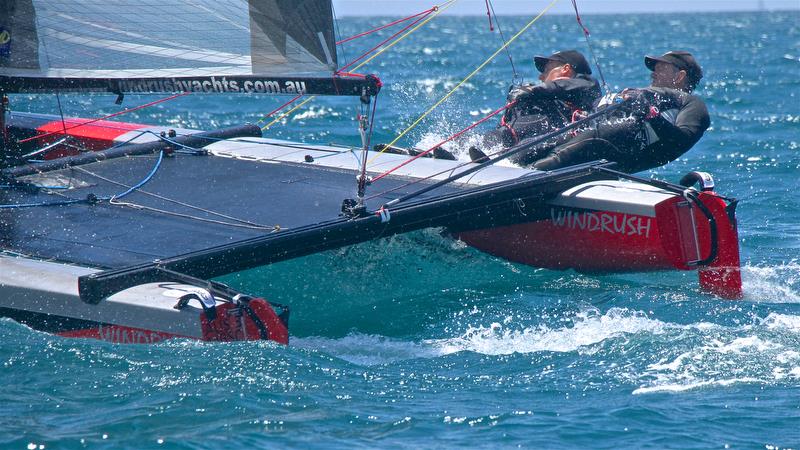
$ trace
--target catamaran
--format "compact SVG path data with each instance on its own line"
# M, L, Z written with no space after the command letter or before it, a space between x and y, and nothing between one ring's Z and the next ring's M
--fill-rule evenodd
M430 227L441 227L470 246L513 262L546 268L601 273L666 270L697 270L701 289L728 299L742 296L734 200L715 193L711 175L692 171L678 185L617 172L611 162L599 161L547 172L495 164L500 157L478 163L427 157L439 146L415 155L391 153L391 144L375 150L370 138L381 81L378 77L348 72L338 65L331 0L230 0L222 2L159 1L168 21L137 14L140 1L124 0L112 9L91 1L11 0L0 22L0 128L2 135L0 186L0 314L36 329L72 337L91 337L126 343L155 342L174 337L214 340L269 340L287 344L289 308L236 290L212 278L293 258ZM357 121L362 143L360 148L264 138L260 126L244 125L209 131L117 121L110 116L92 119L10 112L14 93L112 92L120 103L130 93L224 93L289 95L293 101L315 95L352 96L362 109ZM440 7L414 17L404 31L435 17ZM584 124L580 121L542 137L539 142ZM533 141L505 153L524 151Z

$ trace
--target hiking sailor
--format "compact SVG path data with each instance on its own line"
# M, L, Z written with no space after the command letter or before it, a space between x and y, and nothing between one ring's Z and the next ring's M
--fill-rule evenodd
M584 56L576 50L563 50L548 56L534 56L534 63L539 72L540 85L526 84L514 87L510 90L507 101L516 103L506 111L497 129L483 136L483 149L501 144L505 147L516 145L522 140L560 128L572 122L576 115L591 108L602 95L598 81L591 76L591 68ZM534 160L529 158L527 154L511 156L511 161L520 164L528 164ZM475 148L470 148L470 156L474 161L486 156Z
M671 51L659 57L645 56L644 61L647 68L652 71L650 87L641 89L626 89L622 93L604 97L596 109L603 108L621 97L630 101L625 121L615 118L598 123L596 127L582 132L567 142L558 146L546 157L534 162L533 167L542 170L550 170L583 162L601 159L617 162L619 170L631 173L658 167L676 159L689 150L701 137L710 124L709 114L703 101L692 93L703 76L701 67L690 53L685 51Z

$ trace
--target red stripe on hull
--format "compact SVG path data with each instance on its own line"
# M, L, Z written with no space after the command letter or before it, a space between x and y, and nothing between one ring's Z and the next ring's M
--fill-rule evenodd
M42 138L42 141L54 142L64 136L63 131L66 125L68 135L78 141L85 149L95 151L102 150L115 144L115 139L129 132L144 128L145 125L120 122L104 121L98 121L85 125L81 125L91 121L91 119L76 119L65 119L64 124L60 121L49 122L37 128L38 133L55 133ZM68 147L59 146L46 154L45 159L53 159L79 154L78 150Z
M131 327L116 325L102 325L100 324L96 327L79 330L66 331L57 333L59 336L77 338L92 338L116 343L127 344L148 344L155 343L174 338L187 338L186 336Z

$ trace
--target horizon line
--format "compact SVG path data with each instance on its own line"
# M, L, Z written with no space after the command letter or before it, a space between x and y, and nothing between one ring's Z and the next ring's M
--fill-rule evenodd
M581 15L686 15L702 13L768 13L791 12L800 12L800 5L797 9L789 8L763 9L717 9L686 11L638 11L619 13L621 12L604 12L598 11L582 12ZM372 14L350 13L337 13L336 16L340 18L347 17L393 17L402 16L402 14ZM475 13L443 12L442 16L475 17L485 17L486 14ZM555 16L574 16L575 12L558 11L549 13L546 15ZM505 17L520 17L522 13L517 14L511 13L500 13L492 16Z

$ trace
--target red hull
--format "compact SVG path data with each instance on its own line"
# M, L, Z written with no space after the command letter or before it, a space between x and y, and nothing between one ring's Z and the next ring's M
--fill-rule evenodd
M270 340L286 345L289 339L287 326L283 323L267 301L255 299L249 302L249 306L254 316L246 314L238 314L236 305L228 303L217 306L215 320L209 320L206 312L201 313L197 318L197 322L202 334L199 340L212 341ZM83 325L66 330L58 331L54 333L64 337L83 338L92 338L116 343L129 344L151 344L174 338L185 338L192 339L196 337L117 324L90 323L84 321ZM260 324L252 318L256 317Z
M711 224L698 208L692 207L681 197L674 195L669 198L652 205L652 214L635 214L611 210L597 210L575 206L551 205L549 218L515 225L459 233L459 238L469 245L491 254L511 261L533 266L560 270L569 269L594 273L639 272L675 269L680 270L698 270L697 262L708 258L712 251L712 237ZM734 218L729 217L726 202L712 192L702 192L699 198L710 211L716 223L716 257L709 263L699 268L700 285L703 290L721 297L734 299L742 296L738 240Z

